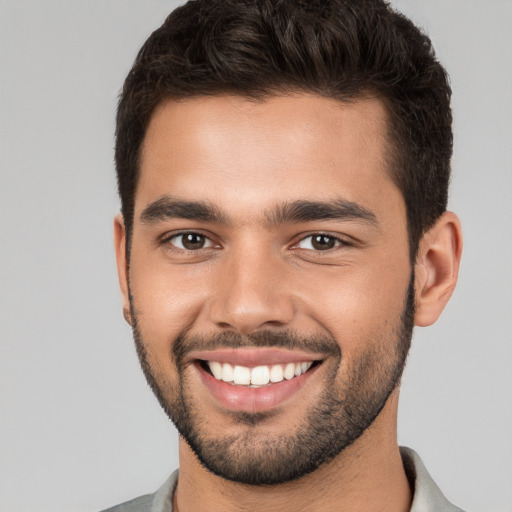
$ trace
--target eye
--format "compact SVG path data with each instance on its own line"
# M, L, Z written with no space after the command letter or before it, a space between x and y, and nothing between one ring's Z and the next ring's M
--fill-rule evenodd
M187 251L193 251L216 246L209 238L204 235L200 233L190 232L176 234L170 237L165 240L166 243L169 243L179 249Z
M319 251L326 251L335 247L342 245L349 245L339 238L332 236L324 234L313 234L301 240L297 245L298 248Z

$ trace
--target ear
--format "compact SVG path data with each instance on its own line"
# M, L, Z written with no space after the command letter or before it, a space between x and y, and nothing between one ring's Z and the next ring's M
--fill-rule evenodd
M123 315L128 324L132 325L131 311L129 297L128 274L128 262L126 258L126 234L124 220L122 214L118 214L114 219L114 238L118 276L123 302Z
M462 233L459 219L453 212L445 212L431 229L425 233L420 242L416 260L415 275L415 298L416 302L415 325L420 326L427 326L433 324L439 317L451 296L455 287L457 280L462 250Z

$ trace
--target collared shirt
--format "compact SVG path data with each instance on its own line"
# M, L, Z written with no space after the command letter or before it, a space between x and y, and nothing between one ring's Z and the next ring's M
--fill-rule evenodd
M413 501L410 512L463 512L461 509L450 503L442 493L427 471L418 454L408 447L401 447L400 449L405 471L414 491ZM108 509L102 512L173 512L173 498L178 480L178 470L175 470L155 494L148 494L114 507Z

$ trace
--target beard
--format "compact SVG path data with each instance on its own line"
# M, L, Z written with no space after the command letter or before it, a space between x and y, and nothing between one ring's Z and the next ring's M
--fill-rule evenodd
M401 314L389 331L376 340L367 340L367 349L339 375L342 354L339 344L333 336L317 337L303 337L294 331L278 332L267 331L245 336L230 332L207 337L192 337L183 332L172 342L169 364L175 363L179 378L177 383L171 383L151 364L148 349L139 325L131 297L131 314L135 344L144 375L162 407L204 467L216 475L235 482L251 485L274 485L295 480L315 470L321 465L333 459L356 440L370 427L381 411L393 390L399 385L411 343L414 320L414 276L412 274ZM219 431L214 435L206 433L204 426L210 421L191 393L185 370L184 357L193 350L210 350L218 348L238 348L242 347L269 347L301 350L330 355L330 366L326 372L324 389L319 397L306 411L300 425L293 431L287 430L279 436L271 436L266 426L278 412L274 410L262 412L226 412L234 423L241 427L235 435Z

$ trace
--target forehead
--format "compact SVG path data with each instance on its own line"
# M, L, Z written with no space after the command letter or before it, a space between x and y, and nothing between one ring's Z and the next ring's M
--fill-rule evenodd
M202 97L180 101L169 100L161 103L155 111L149 124L142 149L140 175L135 204L136 215L149 203L164 195L213 202L224 206L237 205L239 214L254 215L279 202L307 199L316 201L342 198L347 201L373 203L386 191L401 196L387 173L386 155L388 142L386 136L387 110L379 99L362 99L347 103L308 94L298 94L291 96L278 96L259 101L254 101L235 96ZM242 198L245 208L240 208Z

